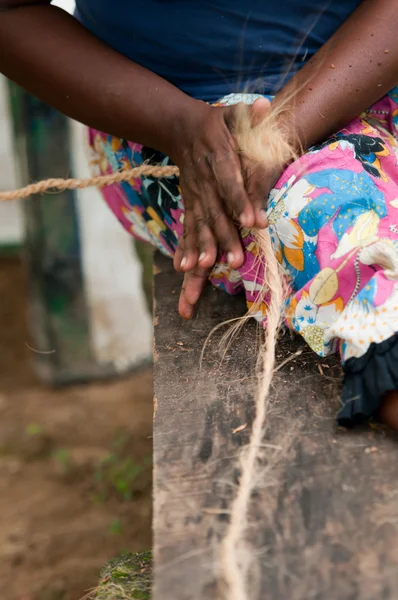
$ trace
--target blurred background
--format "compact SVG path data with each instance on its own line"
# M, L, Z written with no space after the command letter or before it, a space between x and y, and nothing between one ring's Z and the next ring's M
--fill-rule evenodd
M151 250L135 243L122 229L95 189L32 197L23 202L0 203L0 575L2 600L79 600L99 580L99 570L107 560L122 553L144 551L151 547L152 378ZM0 76L0 190L6 190L48 177L89 176L89 161L84 128L57 113ZM73 1L61 0L55 3L73 12Z

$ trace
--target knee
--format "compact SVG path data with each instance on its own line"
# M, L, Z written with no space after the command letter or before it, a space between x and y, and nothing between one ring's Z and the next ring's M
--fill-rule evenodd
M396 391L391 391L386 394L382 402L379 413L380 420L394 429L398 431L398 390L394 390Z

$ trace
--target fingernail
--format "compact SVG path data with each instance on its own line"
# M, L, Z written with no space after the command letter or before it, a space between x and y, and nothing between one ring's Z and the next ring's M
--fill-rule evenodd
M233 253L231 252L230 251L227 255L227 261L230 266L232 266L232 262L233 263L235 258Z
M204 252L202 252L199 257L198 261L200 262L204 260L206 257L206 253Z
M181 261L180 266L182 268L186 265L187 261L187 258L185 257L183 257Z
M243 227L247 227L248 222L248 218L246 214L244 213L242 213L239 218L240 222Z

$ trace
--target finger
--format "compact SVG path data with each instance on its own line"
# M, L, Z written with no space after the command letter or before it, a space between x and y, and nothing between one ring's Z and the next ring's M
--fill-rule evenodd
M244 184L250 204L253 207L254 217L253 227L263 228L267 226L267 220L265 211L268 195L271 187L267 173L263 166L255 164L242 155L240 155L241 172L243 176ZM271 107L271 102L266 98L259 98L249 107L245 107L249 115L251 126L257 127L266 116ZM233 112L229 116L229 125L233 131Z
M250 228L254 225L255 219L254 209L250 201L245 187L244 180L241 170L241 163L236 152L231 147L231 150L212 160L211 165L214 177L217 183L217 190L229 217L237 219L242 226Z
M180 270L181 272L181 262L183 258L184 254L184 239L182 236L179 240L178 245L175 252L173 260L173 265L175 270L179 272Z
M218 218L213 209L205 214L203 207L198 200L195 204L194 212L195 228L195 234L200 252L198 262L202 268L209 269L213 267L216 261L218 251L216 239L213 233L213 221L209 214L214 215L214 219Z
M254 223L254 212L245 189L244 181L242 176L237 143L233 136L235 127L238 110L248 109L240 104L223 108L223 116L227 131L227 136L228 144L224 152L220 152L214 157L210 157L210 165L218 185L218 190L229 216L239 221L243 227L252 227Z
M245 184L249 197L251 203L254 209L255 215L255 227L262 228L267 227L268 223L266 213L266 209L268 197L271 188L270 177L264 166L251 164L243 155L241 161ZM254 102L250 108L250 117L252 126L256 127L264 120L271 107L271 102L266 98L259 98Z
M272 180L264 167L260 165L254 165L246 157L241 156L242 171L249 199L253 207L255 218L254 226L258 228L264 228L268 226L268 221L266 212L268 196L272 186L270 182Z
M254 210L254 219L253 226L262 228L267 226L267 219L264 210L266 201L269 191L269 187L265 172L261 167L253 167L249 169L249 161L241 155L241 171L243 175L243 183L246 190L249 201ZM258 98L250 107L246 107L249 112L250 120L252 127L259 125L266 116L271 107L271 103L269 99L265 98ZM234 119L238 107L229 107L225 116L227 122L232 131L234 127ZM242 226L251 226L250 217L247 224L243 218Z
M197 265L198 257L197 243L195 231L195 222L192 210L186 209L184 217L183 246L183 256L180 263L180 270L184 272L191 270Z
M269 111L271 107L271 103L269 99L265 98L259 98L252 104L250 112L251 118L251 123L253 127L260 124L265 117Z
M210 202L210 198L203 206L205 213L205 222L212 230L215 238L218 242L220 249L226 253L228 263L232 268L236 269L242 266L244 259L244 255L241 241L238 230L234 222L227 216L223 205L220 199L213 196ZM214 265L216 258L215 256L214 260L210 266Z
M182 318L187 319L192 318L197 303L206 284L210 270L198 266L185 274L179 301L179 313Z

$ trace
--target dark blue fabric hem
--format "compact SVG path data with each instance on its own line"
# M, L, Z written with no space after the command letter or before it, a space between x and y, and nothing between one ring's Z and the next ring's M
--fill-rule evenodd
M343 365L344 375L344 384L342 398L343 406L338 415L337 420L338 424L348 428L368 421L373 417L377 416L383 397L387 391L398 390L398 332L394 335L380 344L373 343L363 357L350 359Z

